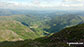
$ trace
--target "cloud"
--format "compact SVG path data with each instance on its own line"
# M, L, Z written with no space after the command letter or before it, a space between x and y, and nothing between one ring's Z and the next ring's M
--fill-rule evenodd
M67 7L84 7L84 4L82 3L78 4L62 4L62 6Z
M80 7L80 8L83 7L84 7L84 1L83 3L84 0L64 0L64 2L62 4L63 7L70 7L75 8L73 7L78 8Z
M14 2L12 3L4 2L0 2L0 8L12 9L23 8L25 6L21 3Z
M28 1L28 3L26 2L16 2L12 1L6 2L0 2L0 8L4 8L17 9L32 9L37 8L35 9L39 8L40 10L40 8L45 9L83 9L84 11L83 7L84 9L84 3L82 1L84 0L64 0L63 2L59 1L53 2L55 1L48 2L50 1L46 2L48 1L40 1L36 0L29 3Z
M84 2L84 0L63 0L66 2Z

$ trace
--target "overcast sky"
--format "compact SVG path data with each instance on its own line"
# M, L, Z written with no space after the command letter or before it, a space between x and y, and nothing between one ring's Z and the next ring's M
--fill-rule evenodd
M84 10L84 0L0 0L0 8L4 8L15 9L57 9L70 10Z

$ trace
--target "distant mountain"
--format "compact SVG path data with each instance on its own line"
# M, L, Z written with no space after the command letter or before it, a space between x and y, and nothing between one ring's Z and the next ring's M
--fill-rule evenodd
M48 36L41 38L40 38L33 40L27 40L14 42L7 42L7 41L0 43L1 45L0 46L3 47L76 47L76 45L72 45L70 46L66 43L69 42L84 42L84 24L80 24L75 26L67 28L66 28L62 30L61 31L56 33L51 36L48 37ZM81 45L81 47L83 47L84 45ZM78 44L77 46L79 46ZM11 45L10 46L10 44L11 44Z
M39 15L43 15L41 16L48 15L57 15L55 16L59 15L70 14L76 14L82 16L84 16L84 11L74 11L70 10L72 11L68 10L70 11L64 10L29 10L17 9L7 9L3 8L1 9L0 7L0 16L9 16L18 14L21 15L36 15L34 16Z

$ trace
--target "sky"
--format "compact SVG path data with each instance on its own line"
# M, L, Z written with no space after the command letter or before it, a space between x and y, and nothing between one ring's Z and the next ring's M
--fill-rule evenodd
M84 10L83 7L84 9L84 0L0 0L0 8L11 9L55 9L58 10L56 9L63 10Z

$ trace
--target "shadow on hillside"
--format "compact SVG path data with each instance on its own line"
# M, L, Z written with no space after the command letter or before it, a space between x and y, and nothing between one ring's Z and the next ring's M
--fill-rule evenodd
M26 43L30 43L34 40L26 40L22 41L8 41L0 42L0 47L24 47L22 46L26 45Z
M38 47L43 46L44 47L43 44L44 43L39 42L45 39L38 38L38 39L33 40L29 39L18 41L8 41L0 42L0 47ZM41 40L40 41L40 39L41 39Z

